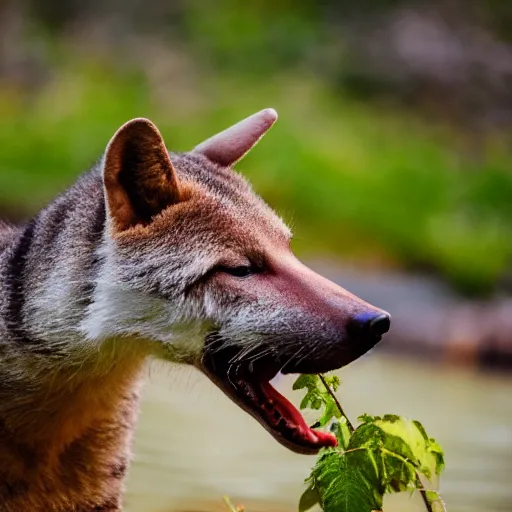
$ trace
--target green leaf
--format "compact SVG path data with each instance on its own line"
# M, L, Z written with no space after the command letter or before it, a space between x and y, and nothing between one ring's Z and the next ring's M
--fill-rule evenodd
M310 387L315 387L320 380L318 375L306 374L301 374L295 381L292 388L293 390L297 390L305 388L310 390Z
M333 400L327 401L325 403L324 411L322 415L318 421L322 427L327 425L331 419L336 418L341 418L341 413Z
M436 461L435 468L435 472L438 476L444 470L445 464L444 457L444 453L442 449L438 443L433 438L429 438L428 443L428 449L432 454Z
M438 443L433 439L428 438L425 430L420 422L411 420L404 417L386 415L380 420L375 423L387 433L395 436L389 438L390 443L394 441L395 437L399 437L403 441L399 445L387 447L404 457L409 458L429 480L435 474L440 474L444 466L444 455L442 450Z
M298 508L299 512L305 512L310 509L314 506L320 503L320 497L318 492L312 483L303 493L300 499Z
M377 420L379 420L382 418L378 416L372 416L366 413L358 417L358 420L362 423L372 423Z
M446 512L446 507L444 502L438 492L431 490L426 490L425 495L427 500L430 505L433 512Z
M348 426L347 418L341 417L338 421L334 421L331 426L330 431L337 437L338 445L341 449L346 450L347 448L352 434Z
M326 426L332 419L341 418L342 414L333 398L322 382L318 375L310 375L304 374L299 376L293 385L293 390L306 389L307 391L300 404L300 409L310 408L316 410L323 408L323 412L318 421L320 427ZM340 382L338 376L323 376L326 383L334 392L338 389Z
M381 484L372 455L368 450L363 449L350 452L343 452L337 449L329 449L324 451L312 472L312 480L321 498L321 506L325 512L366 512L381 509L384 489Z
M335 392L338 390L340 383L340 378L335 375L329 376L323 375L323 378L327 385Z
M347 449L352 450L362 448L366 448L372 450L378 450L383 446L385 433L382 429L373 423L360 425L352 434Z
M385 451L381 451L382 463L382 468L381 479L387 493L410 491L415 491L416 469L408 460L398 458L392 454Z
M347 449L352 450L360 448L366 449L373 453L379 466L378 470L382 484L387 492L399 492L414 489L416 485L416 477L417 473L423 474L426 478L430 479L434 473L439 474L444 464L444 458L442 450L436 442L427 436L423 427L419 422L394 415L387 415L381 418L365 417L366 422L361 424L351 436Z
M429 438L421 423L397 415L373 416L366 414L359 417L361 423L355 431L351 431L349 420L343 414L341 408L322 381L333 391L339 388L339 378L313 375L302 375L295 381L294 389L307 389L300 408L323 409L318 425L323 427L332 421L330 428L338 440L338 447L321 450L316 464L308 480L309 486L301 499L298 509L302 512L319 503L325 512L365 512L381 510L384 493L420 490L434 512L446 512L444 504L436 491L424 488L421 478L430 479L435 474L440 474L444 467L444 455L440 446L433 438Z

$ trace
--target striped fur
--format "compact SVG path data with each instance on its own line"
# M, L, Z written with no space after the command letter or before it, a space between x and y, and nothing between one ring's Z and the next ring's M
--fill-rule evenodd
M122 128L111 142L101 161L23 227L0 225L0 512L74 511L79 512L120 510L123 482L130 458L130 445L136 421L142 370L149 356L199 366L206 337L214 333L248 353L261 346L278 351L301 353L313 360L331 354L345 327L344 318L370 306L301 266L289 252L290 231L280 219L229 166L221 166L197 151L183 154L168 154L155 127L138 119ZM336 295L346 313L325 318L326 307L316 294L302 290L302 282ZM269 270L256 280L237 279L214 269L246 265L251 262ZM238 138L240 147L230 150L230 159L240 158L262 135L253 129L250 136ZM270 110L261 125L266 130L276 118ZM209 154L220 157L208 144Z

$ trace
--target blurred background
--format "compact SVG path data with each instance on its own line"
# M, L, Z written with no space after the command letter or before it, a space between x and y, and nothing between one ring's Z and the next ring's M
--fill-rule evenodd
M512 3L502 0L457 0L261 1L26 0L0 1L0 216L17 221L27 219L98 159L115 130L131 117L148 116L160 127L171 151L182 151L265 106L277 108L281 118L268 136L237 167L263 196L294 227L296 253L318 271L371 302L392 312L392 331L373 352L342 371L341 398L350 416L395 412L419 419L446 449L447 469L440 486L450 512L512 511L512 235ZM199 375L191 371L155 367L151 368L127 491L126 506L132 512L195 511L223 510L221 495L227 493L251 511L294 511L313 458L290 454ZM421 500L397 495L385 502L385 512L422 510ZM291 398L291 381L283 377L276 385Z

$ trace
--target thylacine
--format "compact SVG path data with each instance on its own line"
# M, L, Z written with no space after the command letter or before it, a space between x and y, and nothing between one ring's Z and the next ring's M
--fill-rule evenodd
M139 389L145 361L150 357L194 365L209 376L229 397L258 420L278 441L296 452L311 453L335 442L331 436L310 429L295 408L268 383L280 369L283 373L315 373L342 367L369 350L389 328L389 316L308 269L291 254L289 229L231 168L264 134L278 118L274 110L267 108L183 154L169 154L155 125L144 119L134 119L119 129L110 142L100 163L23 227L0 226L0 512L83 512L120 510L123 481L130 457L130 444L137 416Z

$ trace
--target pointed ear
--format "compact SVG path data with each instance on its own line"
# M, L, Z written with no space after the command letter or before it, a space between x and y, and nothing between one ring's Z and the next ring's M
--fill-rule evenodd
M196 147L193 152L202 154L212 161L223 166L229 166L233 165L243 157L265 134L277 120L277 112L273 109L267 108L243 120L220 133L208 139Z
M161 135L155 125L149 120L140 118L131 120L119 129L108 144L103 161L103 178L106 196L107 210L117 229L124 230L139 223L149 223L152 217L170 205L180 201L180 189L177 177Z

